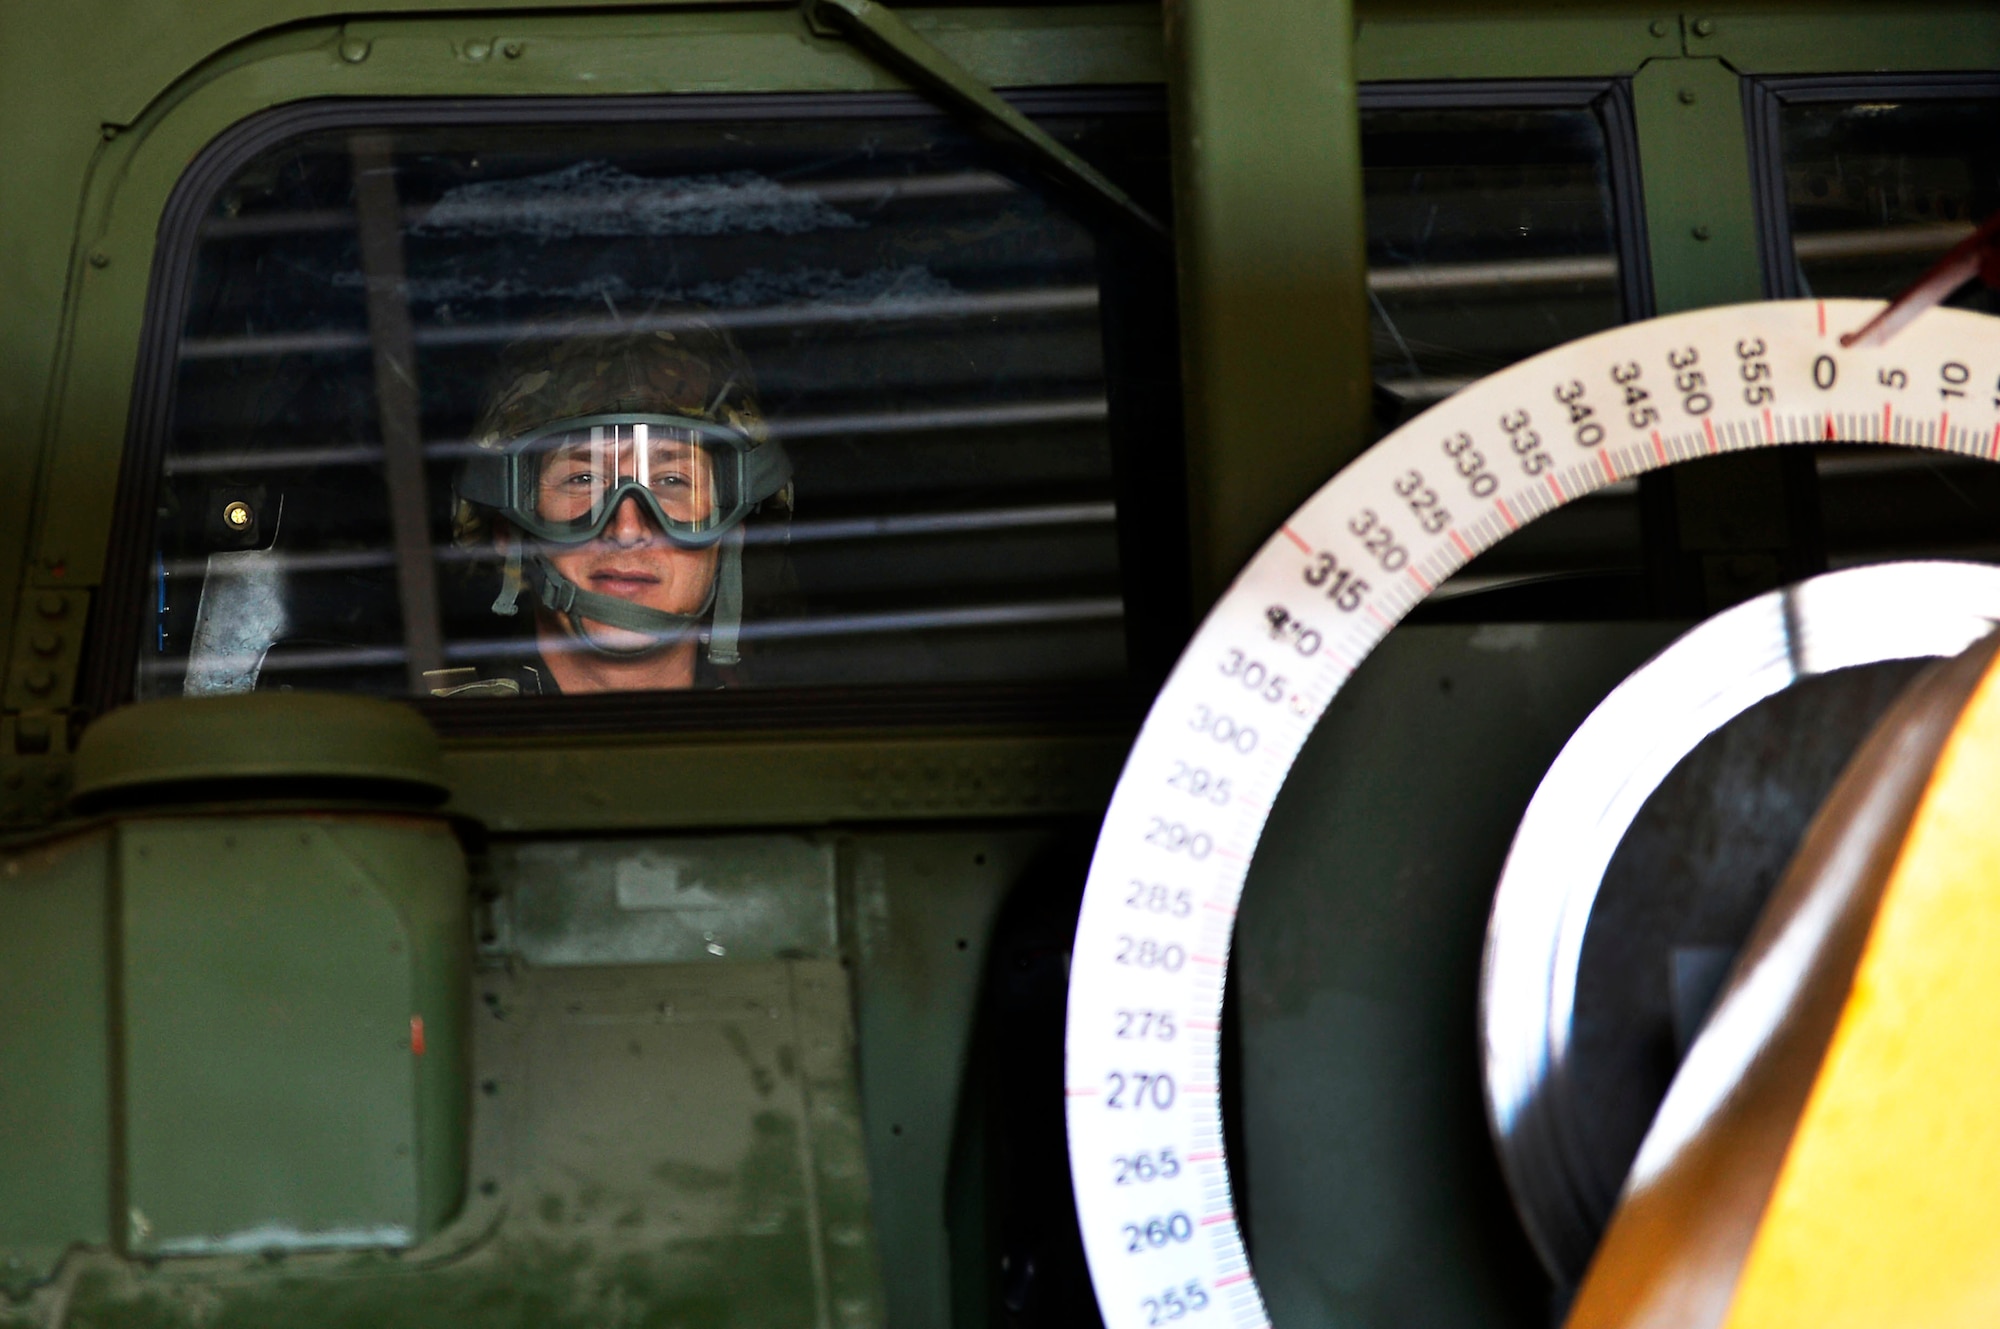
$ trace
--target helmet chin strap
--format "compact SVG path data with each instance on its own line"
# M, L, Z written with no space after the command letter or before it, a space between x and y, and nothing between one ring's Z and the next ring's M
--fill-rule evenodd
M742 561L743 528L739 525L728 531L722 539L714 598L714 612L708 646L710 662L716 665L735 665L740 661L739 634L743 606Z
M502 591L493 606L494 613L512 614L520 592L531 582L538 601L567 620L571 633L594 652L617 659L639 659L683 642L713 616L708 642L709 660L716 665L733 665L741 659L738 643L742 608L741 527L730 530L720 543L717 574L701 607L690 615L649 608L625 599L585 590L563 576L541 552L527 554L525 571L519 542L508 540ZM585 619L654 639L635 648L614 648L594 638L584 626Z

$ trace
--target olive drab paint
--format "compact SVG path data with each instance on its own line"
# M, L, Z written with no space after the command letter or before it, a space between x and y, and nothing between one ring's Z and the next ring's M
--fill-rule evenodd
M1744 185L1766 127L1743 97L1757 79L1990 75L2000 68L2000 19L1987 4L1797 5L1766 12L1522 3L1450 13L1416 0L1315 6L1272 0L951 7L714 3L135 3L13 5L0 58L0 788L0 1325L802 1324L910 1329L1072 1323L1095 1301L1070 1229L1058 1045L1085 854L1130 751L1146 696L904 688L787 700L741 692L640 724L602 697L546 722L395 704L402 726L273 690L233 721L185 697L111 761L149 606L132 592L151 522L137 463L166 433L188 250L229 161L353 106L423 107L877 97L901 116L944 105L1008 163L1004 177L1090 215L1183 328L1141 390L1187 396L1187 437L1123 440L1119 461L1170 473L1118 493L1122 577L1193 587L1197 618L1261 541L1386 422L1370 414L1369 234L1359 103L1375 88L1489 98L1525 82L1618 83L1638 148L1617 253L1643 255L1656 313L1775 295L1764 198ZM1543 1325L1552 1301L1512 1218L1479 1116L1468 1034L1490 854L1571 722L1671 632L1659 623L1433 624L1392 638L1297 765L1248 880L1242 995L1212 1094L1241 1092L1221 1130L1250 1135L1240 1212L1272 1312L1310 1321ZM1007 118L1008 97L1135 92L1157 103L1176 172L1159 196ZM1201 1328L1225 1307L1168 1262L1188 1227L1143 1204L1126 1214L1160 1275L1117 1309ZM1444 769L1463 808L1431 821L1388 799ZM246 487L217 518L246 541L282 517ZM1690 522L1767 479L1682 490ZM1132 673L1162 677L1185 632L1174 617ZM1169 216L1180 287L1147 267Z

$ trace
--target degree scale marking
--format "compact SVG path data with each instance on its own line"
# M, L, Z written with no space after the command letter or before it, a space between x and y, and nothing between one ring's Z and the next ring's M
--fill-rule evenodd
M1093 858L1074 944L1066 1036L1066 1105L1072 1173L1087 1258L1107 1329L1269 1324L1236 1221L1219 1115L1219 1025L1223 984L1241 887L1273 801L1314 724L1363 659L1431 587L1521 525L1614 480L1711 453L1845 438L2000 459L2000 319L1943 307L1924 314L1884 347L1842 349L1826 330L1861 326L1883 306L1879 301L1777 302L1701 310L1609 330L1519 363L1461 391L1380 441L1324 485L1265 543L1203 622L1150 710L1113 794Z

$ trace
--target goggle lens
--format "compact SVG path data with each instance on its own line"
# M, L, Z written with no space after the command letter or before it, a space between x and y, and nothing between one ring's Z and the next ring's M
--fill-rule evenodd
M517 454L518 508L549 534L586 538L599 532L615 517L614 507L642 496L641 515L663 523L668 535L695 536L734 516L741 499L741 452L699 431L654 422L592 424L535 438Z

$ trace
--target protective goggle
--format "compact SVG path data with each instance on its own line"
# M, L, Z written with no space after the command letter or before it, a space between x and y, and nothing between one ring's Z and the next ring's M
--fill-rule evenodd
M562 420L508 442L504 451L469 459L460 481L461 496L498 511L531 537L553 544L578 544L600 537L623 502L634 499L674 544L697 548L711 545L790 479L790 466L781 448L768 442L756 447L743 432L714 422L663 414L610 414Z

